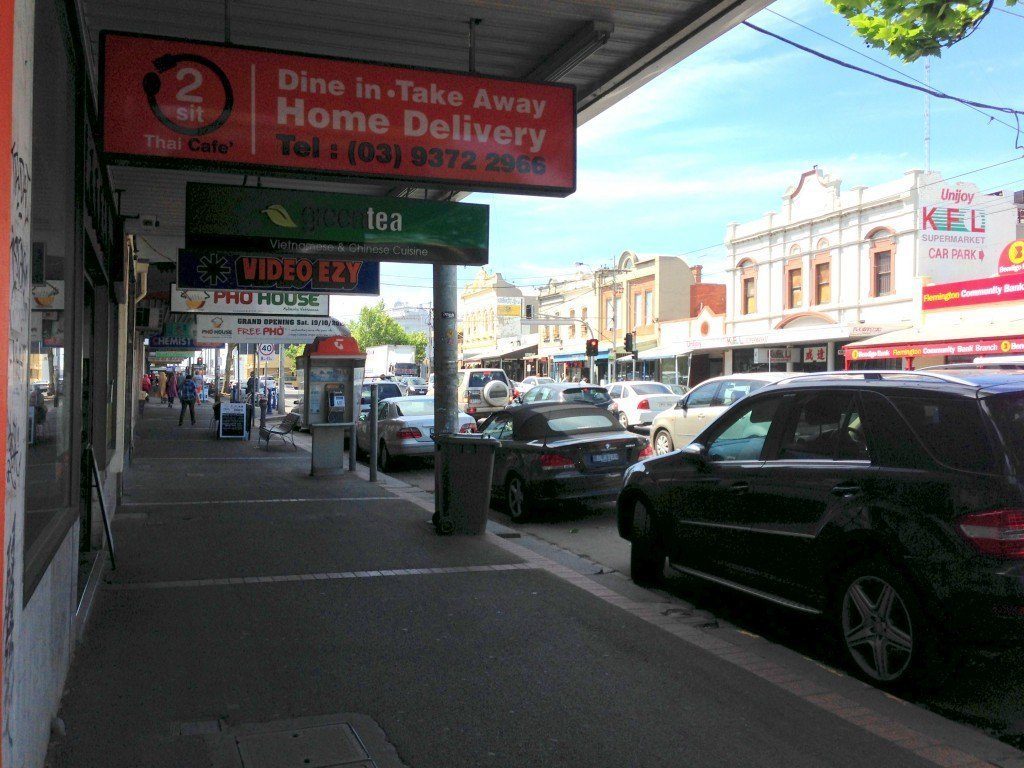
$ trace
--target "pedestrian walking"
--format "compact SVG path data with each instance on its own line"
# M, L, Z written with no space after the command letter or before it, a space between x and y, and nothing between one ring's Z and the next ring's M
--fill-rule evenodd
M149 397L152 387L152 381L148 375L143 375L141 381L140 386L138 406L138 415L140 419L144 414L144 407Z
M161 370L158 374L158 391L161 403L166 402L167 394L167 374L165 370Z
M195 402L197 398L197 391L196 384L192 375L188 373L182 383L179 395L181 403L181 407L178 426L182 426L186 408L188 409L190 416L192 425L196 425L195 410Z
M173 407L174 400L178 395L178 380L176 372L172 372L168 375L166 391L168 406L169 408Z

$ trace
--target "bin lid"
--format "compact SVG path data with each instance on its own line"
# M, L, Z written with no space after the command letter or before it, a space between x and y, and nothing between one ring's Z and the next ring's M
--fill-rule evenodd
M327 337L319 337L311 344L306 346L304 356L317 359L347 359L359 361L365 360L365 353L360 347L355 338L349 335L338 335Z

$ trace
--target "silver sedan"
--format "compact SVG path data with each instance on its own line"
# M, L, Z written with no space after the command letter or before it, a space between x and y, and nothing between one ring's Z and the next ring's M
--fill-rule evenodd
M408 396L390 398L380 401L378 408L378 466L380 470L386 472L394 468L395 459L407 457L431 457L434 453L434 442L432 435L434 424L434 398L429 396ZM363 413L357 427L357 447L361 452L368 453L371 445L371 427L368 411ZM459 432L475 432L475 420L467 414L459 412Z

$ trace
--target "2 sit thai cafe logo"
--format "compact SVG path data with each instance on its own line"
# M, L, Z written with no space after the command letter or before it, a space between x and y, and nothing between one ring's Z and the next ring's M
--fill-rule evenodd
M1024 271L1024 240L1017 240L1007 245L1002 252L999 259L998 272L999 275L1009 275L1018 274Z
M226 154L231 144L225 144L207 136L223 126L231 116L234 105L234 95L229 79L221 67L207 57L189 53L167 53L152 60L153 69L143 77L140 85L153 115L160 124L172 132L172 137L147 136L147 142L155 141L167 149L181 149L184 142L191 151L205 153Z

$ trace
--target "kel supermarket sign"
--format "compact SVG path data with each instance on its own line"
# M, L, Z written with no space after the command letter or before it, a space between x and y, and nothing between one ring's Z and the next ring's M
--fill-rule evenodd
M1008 196L982 194L976 185L966 182L953 184L934 183L921 188L918 218L918 273L939 283L986 278L997 274L997 264L1001 253L1009 242L1015 240L1017 212Z
M223 315L197 315L196 337L199 342L259 342L297 344L310 344L318 337L329 336L348 332L340 322L331 318L282 317Z
M326 174L396 179L468 189L492 189L553 196L571 195L576 185L576 106L573 86L507 80L458 73L400 67L246 47L108 32L101 35L103 149L111 161L137 165L208 166L322 176Z
M235 250L275 254L358 258L390 261L458 265L485 265L488 260L488 205L346 195L310 191L188 183L186 189L186 248L198 250Z
M322 294L272 291L207 290L180 289L172 284L170 293L172 313L262 314L322 316L329 316L328 297Z
M216 290L250 290L259 291L276 290L357 295L379 295L379 262L351 260L343 257L270 256L225 252L202 252L183 250L178 253L178 273L177 284L178 288Z

